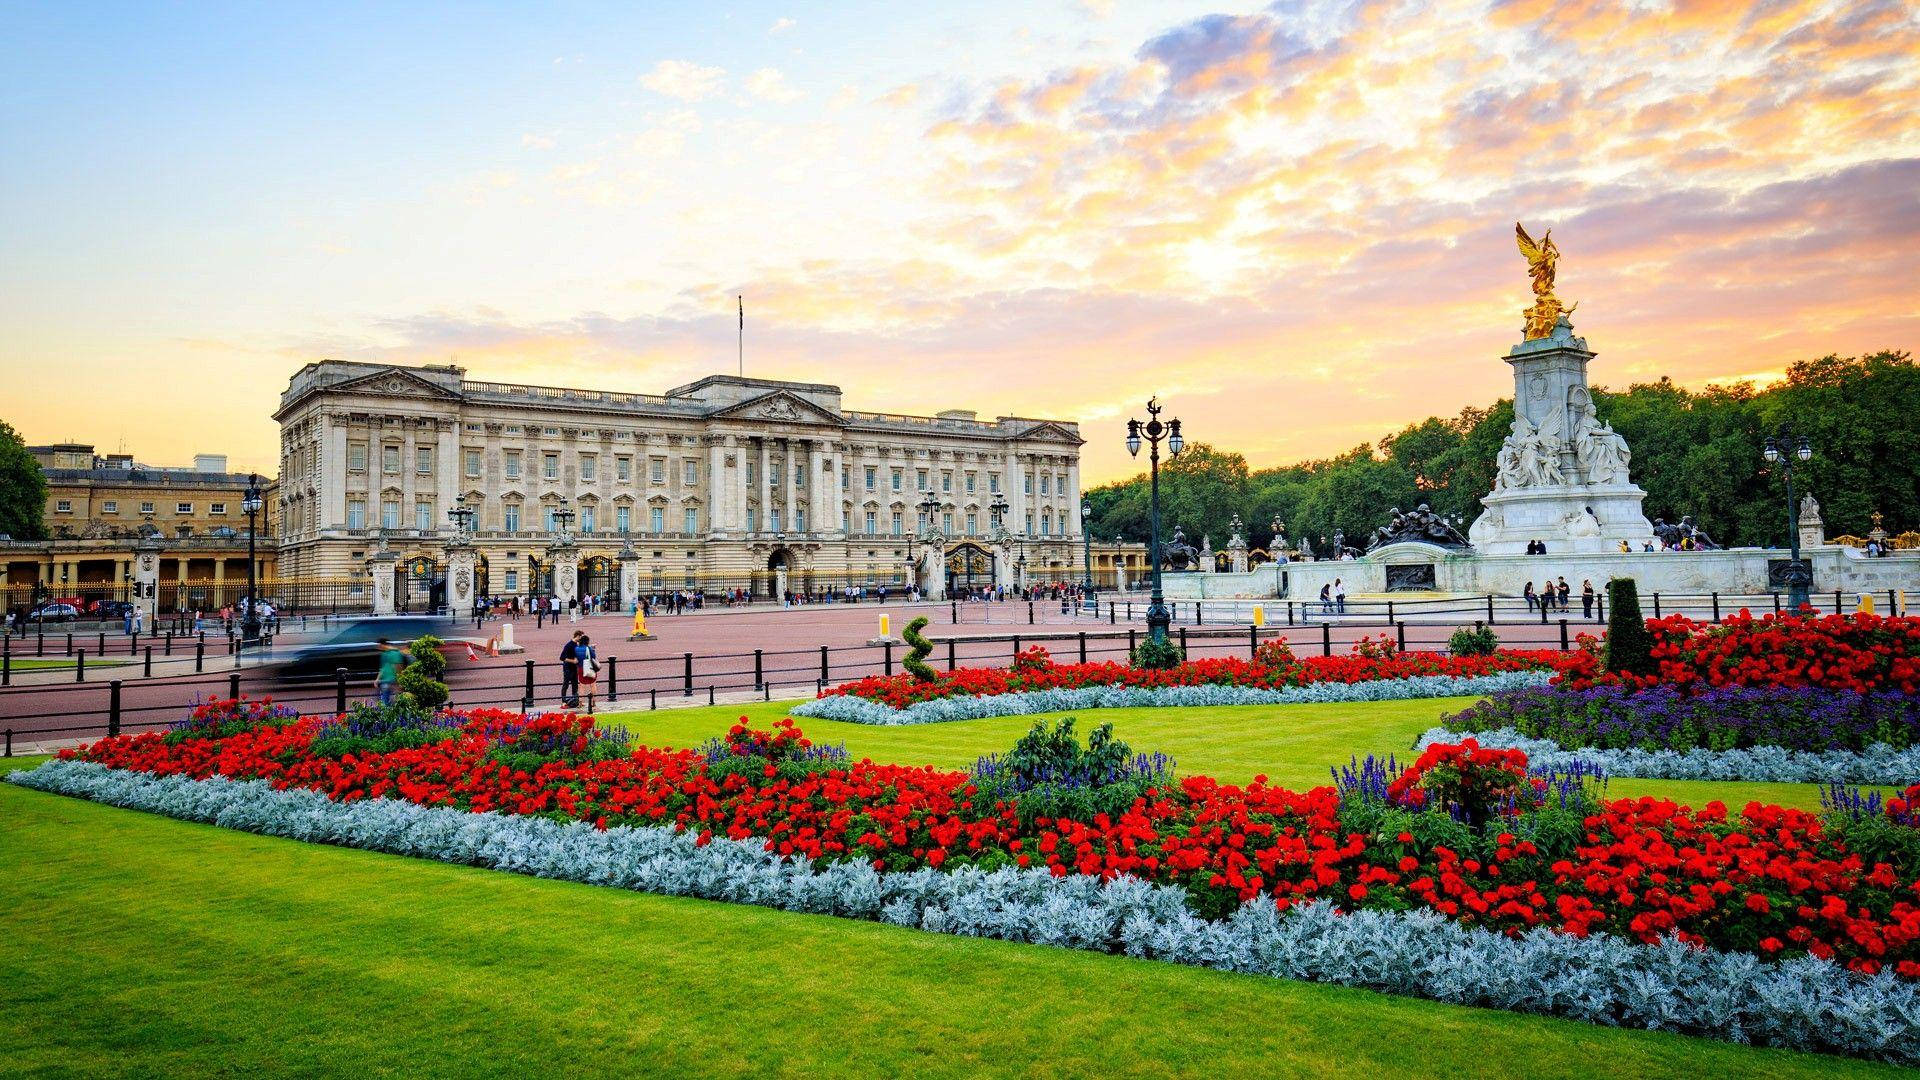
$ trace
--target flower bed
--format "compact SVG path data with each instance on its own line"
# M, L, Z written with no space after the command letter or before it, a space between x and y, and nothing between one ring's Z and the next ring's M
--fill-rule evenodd
M1010 669L964 668L925 679L908 674L870 677L823 690L819 698L794 710L795 715L883 725L912 724L1085 708L1342 702L1475 694L1539 684L1577 661L1573 655L1547 651L1505 651L1483 657L1395 651L1390 644L1362 641L1349 656L1296 658L1281 641L1260 646L1256 659L1218 658L1186 661L1167 669L1142 669L1119 663L1056 664L1038 647L1024 651Z
M1601 671L1594 656L1584 666L1569 668L1565 684L1571 689L1584 689L1594 685L1812 687L1863 693L1886 691L1920 694L1920 618L1855 613L1812 616L1766 614L1757 618L1744 610L1718 624L1700 623L1679 615L1648 621L1655 671L1642 675Z
M16 784L113 805L268 835L597 885L878 921L950 934L1100 951L1242 973L1325 982L1470 1006L1549 1014L1600 1024L1679 1032L1794 1049L1840 1053L1906 1063L1920 1062L1920 984L1885 971L1869 977L1808 956L1769 964L1747 954L1689 947L1671 939L1656 945L1637 945L1606 934L1577 937L1548 930L1501 934L1456 923L1429 911L1337 910L1324 900L1298 905L1282 916L1271 904L1246 904L1225 920L1202 921L1187 911L1181 890L1124 877L1057 876L1040 869L879 872L863 862L837 862L823 867L770 852L758 840L700 842L692 833L664 826L592 828L535 817L470 813L386 798L339 802L307 789L277 789L267 782L149 775L70 760L8 775Z
M1441 721L1449 731L1464 733L1511 729L1534 739L1549 739L1567 749L1585 748L1689 751L1773 747L1805 752L1864 751L1877 744L1899 751L1920 742L1920 695L1895 692L1866 693L1811 687L1631 687L1611 685L1583 689L1541 688L1501 692Z
M1509 727L1476 730L1474 737L1485 745L1523 750L1537 766L1555 768L1594 767L1609 776L1654 779L1907 785L1920 782L1920 746L1898 749L1883 743L1873 743L1860 750L1806 751L1767 746L1713 750L1699 748L1688 750L1586 747L1568 748L1553 740L1533 737ZM1458 740L1461 734L1443 725L1425 731L1415 749Z

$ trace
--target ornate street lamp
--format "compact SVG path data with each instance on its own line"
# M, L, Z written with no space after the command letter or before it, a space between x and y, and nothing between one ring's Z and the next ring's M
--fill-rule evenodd
M465 505L464 496L456 496L455 504L447 513L448 518L453 522L456 539L465 539L475 516L475 511Z
M569 505L563 502L553 510L552 516L556 526L555 533L556 542L565 543L570 541L569 529L577 514Z
M1809 440L1804 437L1796 437L1790 431L1766 439L1762 457L1770 464L1783 466L1790 542L1790 558L1782 576L1788 590L1788 607L1797 613L1810 604L1811 569L1802 559L1799 542L1798 520L1793 488L1793 468L1795 460L1803 462L1810 460L1813 455Z
M1129 419L1126 443L1130 455L1137 456L1144 437L1149 446L1150 460L1150 560L1151 592L1147 615L1149 640L1166 646L1171 617L1163 596L1160 542L1160 513L1158 479L1159 450L1162 439L1166 440L1171 457L1176 457L1185 449L1180 420L1174 419L1163 425L1158 418L1161 411L1155 396L1147 404L1149 419L1144 425L1136 419Z
M923 540L935 543L943 543L944 539L937 522L937 515L944 504L934 490L928 489L918 503L918 507L925 519L925 527L923 531Z
M1091 534L1088 522L1092 513L1090 502L1083 501L1081 508L1081 527L1083 539L1083 560L1084 588L1083 605L1090 607L1097 611L1097 604L1094 598L1095 588L1091 568Z
M248 518L248 567L247 606L242 622L242 644L257 644L260 638L261 625L258 613L256 566L256 516L262 508L262 500L258 485L258 474L249 475L249 483L243 497L242 507Z

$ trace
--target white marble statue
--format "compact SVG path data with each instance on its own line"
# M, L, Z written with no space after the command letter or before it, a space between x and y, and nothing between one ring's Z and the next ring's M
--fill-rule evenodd
M1631 455L1624 439L1615 432L1609 424L1599 421L1593 402L1589 399L1585 403L1575 432L1574 446L1578 463L1588 482L1595 484L1627 483Z

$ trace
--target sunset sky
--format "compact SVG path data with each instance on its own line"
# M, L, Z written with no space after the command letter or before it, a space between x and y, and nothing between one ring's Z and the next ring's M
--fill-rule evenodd
M1552 230L1562 252L1559 292L1594 350L1594 381L1765 379L1798 357L1920 346L1920 12L1909 2L1292 3L1230 9L1158 2L404 5L0 3L0 414L32 442L79 439L163 465L226 451L237 467L277 467L276 397L298 365L321 357L463 364L472 378L651 392L734 366L734 295L746 294L748 374L839 383L851 407L923 413L953 407L1080 420L1088 485L1129 472L1122 422L1158 393L1195 439L1242 451L1256 467L1337 453L1417 418L1488 402L1511 389L1504 356L1530 298L1512 224Z

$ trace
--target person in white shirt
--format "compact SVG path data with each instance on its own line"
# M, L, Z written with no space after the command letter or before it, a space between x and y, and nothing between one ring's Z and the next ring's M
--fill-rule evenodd
M1341 579L1337 578L1333 586L1333 591L1337 614L1344 614L1347 594L1347 590Z

